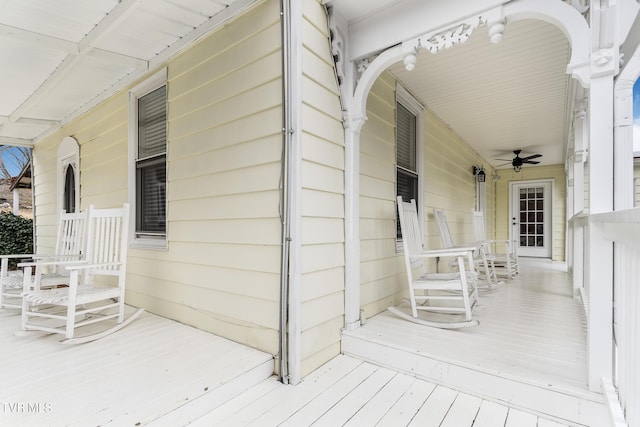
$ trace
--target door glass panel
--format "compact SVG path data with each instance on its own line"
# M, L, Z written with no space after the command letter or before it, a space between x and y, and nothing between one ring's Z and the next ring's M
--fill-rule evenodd
M544 200L544 187L532 187L530 188L521 188L519 193L520 197L519 207L520 205L520 245L530 247L540 247L544 246Z

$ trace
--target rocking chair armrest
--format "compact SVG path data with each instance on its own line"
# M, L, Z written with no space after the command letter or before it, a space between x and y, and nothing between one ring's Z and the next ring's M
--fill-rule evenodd
M7 259L26 258L33 258L37 256L34 254L7 254L5 255L0 255L0 259L6 258Z
M415 255L419 257L430 257L453 256L467 256L471 252L476 250L476 246L457 246L453 247L440 249L427 250Z
M31 267L42 266L57 265L72 264L76 264L80 262L87 262L80 259L80 255L43 255L42 258L39 254L37 257L33 257L34 261L23 262L19 263L17 267ZM79 259L65 259L61 261L44 261L44 259L65 258L74 258L74 257Z
M74 271L88 269L92 269L110 267L116 267L122 265L122 262L109 262L107 263L102 263L87 264L85 263L81 264L77 264L69 265L64 268L69 271Z

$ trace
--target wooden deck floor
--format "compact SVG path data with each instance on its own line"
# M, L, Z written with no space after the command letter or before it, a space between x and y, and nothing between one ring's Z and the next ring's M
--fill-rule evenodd
M273 379L267 380L215 410L193 422L193 426L207 427L212 426L292 426L325 426L330 427L343 426L364 427L368 426L389 427L411 426L422 427L438 426L447 427L548 427L565 425L461 392L347 356L338 356L306 378L298 386L286 386Z
M448 330L426 327L412 323L386 312L367 320L366 324L357 330L345 332L343 338L343 353L350 355L507 405L579 425L606 425L606 412L601 395L588 391L587 384L585 317L578 301L572 298L571 284L563 265L546 261L523 260L520 275L493 292L480 294L480 306L474 313L474 317L481 322L479 326L458 330Z
M606 426L606 412L598 396L585 390L584 320L567 287L566 275L561 270L532 268L494 294L483 295L478 315L480 326L462 331L446 331L414 325L385 313L370 319L363 328L343 334L343 348L347 354L336 357L295 386L285 386L272 377L273 361L271 356L193 328L146 313L123 330L93 343L63 347L55 336L16 337L12 333L19 328L19 315L0 309L0 346L3 355L0 367L0 425L15 426L225 426L397 426L512 427L577 425Z
M130 325L114 334L88 344L64 345L58 343L60 336L14 336L14 331L18 330L20 317L16 312L0 310L0 347L2 354L0 368L0 426L81 426L124 426L145 425L154 422L169 426L183 425L266 379L272 376L274 365L272 356L202 331L152 314L144 313Z

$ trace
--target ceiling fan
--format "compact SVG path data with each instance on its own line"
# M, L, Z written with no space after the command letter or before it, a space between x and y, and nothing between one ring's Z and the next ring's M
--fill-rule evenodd
M520 172L523 164L538 164L541 162L532 160L537 158L542 157L542 154L535 154L525 157L520 157L521 150L514 150L515 157L511 160L503 159L495 159L509 162L502 165L498 165L498 167L503 166L507 164L511 164L515 172Z

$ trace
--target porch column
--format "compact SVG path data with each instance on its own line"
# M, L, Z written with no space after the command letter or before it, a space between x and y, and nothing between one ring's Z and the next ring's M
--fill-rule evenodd
M602 229L589 225L588 266L589 305L587 343L588 349L588 385L590 390L597 392L601 391L601 378L612 376L613 358L613 342L612 325L613 311L613 243L604 238ZM613 169L613 97L614 89L613 72L592 77L589 96L589 127L590 139L589 162L589 214L613 211Z
M571 166L573 170L573 204L571 207L573 220L571 225L573 242L573 294L576 298L584 287L584 227L581 221L574 217L584 210L585 193L584 192L584 164L587 154L586 150L589 145L585 106L582 104L576 109L574 121L574 143L575 149Z
M349 121L346 129L345 140L345 256L345 284L348 289L345 290L345 329L350 330L357 329L360 325L360 247L359 224L359 171L360 131L364 123L364 117Z

